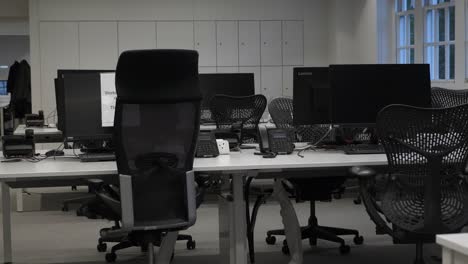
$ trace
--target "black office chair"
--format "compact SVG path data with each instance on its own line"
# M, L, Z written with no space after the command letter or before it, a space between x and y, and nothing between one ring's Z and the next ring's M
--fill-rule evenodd
M459 90L449 89L437 87L432 87L431 92L432 107L437 108L451 107L468 103L468 89Z
M153 245L160 245L167 232L185 229L195 223L196 197L196 188L192 169L194 154L199 128L201 95L198 86L198 55L195 51L181 50L147 50L143 51L126 51L120 56L116 72L116 81L117 99L114 125L117 165L120 176L120 194L107 187L97 195L122 218L122 228L106 229L102 237L119 241L106 256L107 262L116 261L116 251L127 247L138 246L149 251L150 264L153 258Z
M239 144L246 143L253 143L257 141L258 131L258 125L267 105L267 100L265 96L258 94L260 95L245 96L235 97L237 96L218 95L214 96L210 102L210 109L217 128L218 132L234 135L237 139Z
M384 188L376 186L376 172L369 168L361 167L354 167L350 172L359 177L361 196L368 212L378 229L392 237L394 242L400 244L416 244L416 253L415 264L423 264L423 243L433 243L435 239L435 234L459 232L468 222L468 185L462 174L468 155L468 103L457 107L436 109L426 109L400 105L394 105L384 108L379 114L377 120L377 133L385 149L388 161L388 176L379 181L384 181Z
M346 180L345 175L341 175L310 178L294 178L295 175L300 176L311 172L290 172L288 179L294 186L294 194L299 200L310 201L310 215L307 226L301 228L302 236L303 239L309 239L309 244L313 246L317 244L317 240L321 239L335 242L340 244L339 251L343 254L347 254L351 249L340 236L347 235L354 235L354 240L355 244L363 244L363 238L357 230L323 226L318 224L315 208L315 201L327 201L331 200L334 194L341 194L344 190L343 185ZM330 128L328 125L303 126L295 127L293 123L293 100L288 98L278 98L269 103L269 112L277 128L292 129L296 131L296 140L299 142L316 142L326 134ZM267 232L266 242L269 244L274 244L276 240L275 235L284 235L284 230L273 230ZM282 251L287 254L289 251L286 244Z

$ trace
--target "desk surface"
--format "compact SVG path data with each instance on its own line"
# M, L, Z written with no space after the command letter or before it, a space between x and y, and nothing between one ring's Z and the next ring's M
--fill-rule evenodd
M54 135L61 134L63 133L56 128L42 127L30 127L27 129L33 129L35 135ZM23 124L21 124L15 129L14 134L15 135L23 135L25 134L26 126Z
M465 255L468 255L468 234L464 233L461 234L437 235L436 240L437 244Z
M373 155L347 155L338 151L307 151L303 152L304 158L297 156L296 152L290 155L280 155L270 160L254 154L255 150L242 150L242 152L235 152L228 155L221 155L215 158L196 158L194 162L194 170L202 172L218 171L229 172L253 170L262 171L288 169L304 169L334 167L344 167L361 165L374 166L380 166L388 164L385 154ZM108 175L117 174L116 163L112 161L108 162L91 162L85 163L81 162L66 151L67 156L63 157L51 158L35 163L25 161L0 164L0 181L14 181L31 178L44 178L74 176L87 176Z

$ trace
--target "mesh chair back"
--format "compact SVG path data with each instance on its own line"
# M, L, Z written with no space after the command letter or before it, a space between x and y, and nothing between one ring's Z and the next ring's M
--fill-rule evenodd
M296 142L317 142L321 138L328 132L330 126L322 125L300 126L294 126L293 121L293 99L287 98L277 98L272 100L268 106L269 112L273 121L278 128L289 129L295 130L296 136Z
M258 124L265 110L267 103L266 97L262 95L242 96L215 95L210 102L210 109L214 120L218 129L227 130L239 130L241 134L240 138L241 142L248 142L257 137Z
M436 108L440 108L451 107L468 103L468 89L460 90L447 89L438 87L433 87L431 90L432 107Z
M119 174L130 175L132 190L134 224L144 226L154 222L160 225L174 224L186 222L189 217L187 201L196 197L187 197L189 183L185 172L192 170L196 143L199 127L201 95L198 86L198 55L195 51L181 50L142 50L123 52L119 59L116 72L116 82L117 98L114 127L115 131L117 163Z
M465 225L468 220L468 195L466 183L460 176L466 163L468 152L468 105L463 105L451 108L427 109L401 105L393 105L385 108L379 113L377 121L377 133L385 149L389 164L389 170L390 176L385 189L382 204L382 210L387 218L395 225L407 231L430 234L455 231Z

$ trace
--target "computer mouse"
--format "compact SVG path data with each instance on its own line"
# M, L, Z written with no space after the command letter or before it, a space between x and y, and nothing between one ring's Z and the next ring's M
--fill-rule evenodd
M62 150L52 149L54 150L50 150L45 153L46 157L57 156L64 156L64 151Z

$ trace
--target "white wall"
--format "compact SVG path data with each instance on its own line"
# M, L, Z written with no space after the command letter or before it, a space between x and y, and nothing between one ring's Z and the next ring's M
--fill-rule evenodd
M355 0L351 1L341 0L330 0L329 22L330 26L329 45L329 57L330 63L343 64L372 63L377 63L378 54L377 49L377 0Z
M27 18L28 16L28 0L0 0L0 17L3 18Z

